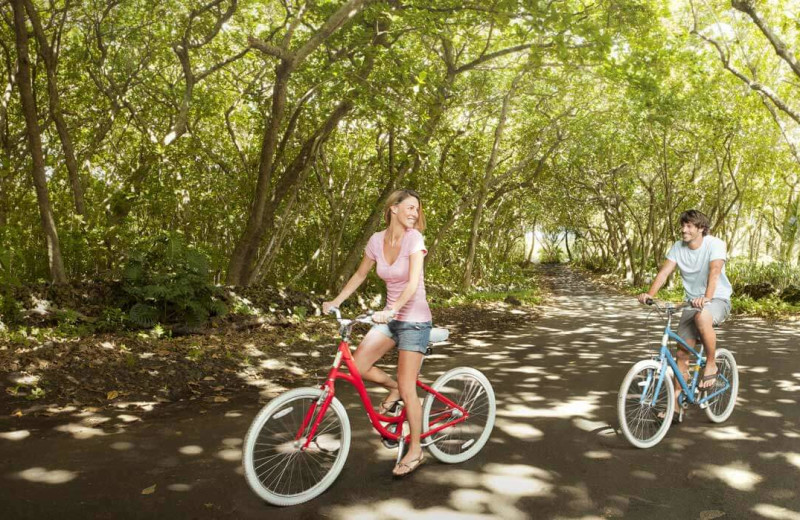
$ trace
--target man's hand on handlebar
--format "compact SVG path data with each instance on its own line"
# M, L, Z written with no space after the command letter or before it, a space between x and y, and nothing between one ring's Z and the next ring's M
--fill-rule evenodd
M709 298L701 297L699 298L694 298L690 300L691 306L698 309L703 309L703 308L705 304L710 302L711 300Z
M637 300L642 304L651 305L653 302L653 298L650 294L646 293L642 293L638 295L637 296Z

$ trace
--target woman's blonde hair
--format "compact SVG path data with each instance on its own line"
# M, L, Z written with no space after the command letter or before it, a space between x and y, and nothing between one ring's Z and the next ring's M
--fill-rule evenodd
M419 215L414 228L423 233L426 227L426 222L421 199L419 195L416 191L409 189L402 189L392 192L387 200L384 211L384 219L387 226L391 223L391 207L399 204L404 200L410 197L416 198L419 203Z

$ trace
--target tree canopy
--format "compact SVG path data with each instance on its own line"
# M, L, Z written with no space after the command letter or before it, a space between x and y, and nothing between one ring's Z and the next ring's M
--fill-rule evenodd
M798 263L800 143L800 37L797 0L676 1L667 4L656 0L438 2L354 0L343 1L155 0L11 0L0 5L3 95L0 104L0 277L4 283L120 276L126 263L167 233L207 256L214 281L240 286L263 282L312 290L335 289L355 270L369 235L380 228L384 201L395 188L412 187L421 193L428 218L426 271L433 282L464 289L498 280L525 257L525 235L533 229L566 234L571 256L642 281L676 237L676 215L692 206L704 211L732 251L753 260L766 256L791 264Z

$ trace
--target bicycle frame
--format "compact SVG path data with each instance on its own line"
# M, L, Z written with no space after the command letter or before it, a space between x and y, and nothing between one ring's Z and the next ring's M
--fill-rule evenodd
M701 368L705 366L706 361L701 352L690 347L684 339L671 330L672 314L675 308L667 307L667 320L661 342L660 352L658 358L660 365L659 375L653 398L653 406L666 376L666 366L669 365L683 390L684 399L690 404L703 405L730 388L730 382L722 374L718 373L718 377L726 383L724 387L698 400L694 399ZM678 342L679 348L683 348L696 358L697 364L691 379L691 384L687 383L678 367L677 362L668 347L670 338ZM646 389L642 392L641 402L645 401ZM651 382L649 376L645 385L648 387Z
M306 450L314 437L318 427L335 395L335 383L339 378L353 385L357 391L374 429L383 437L392 441L396 441L409 442L409 435L402 436L402 425L406 417L405 409L399 414L395 416L389 416L378 414L373 408L364 383L352 356L348 341L344 338L340 343L331 369L325 381L321 386L323 392L317 402L312 405L296 435L295 440L300 441L309 424L312 424L305 441L301 449ZM431 423L443 423L421 434L422 440L444 429L466 421L469 417L469 413L461 407L429 386L417 380L415 385L446 405L451 409ZM400 433L390 431L382 422L388 425L397 424L395 430L399 429ZM340 369L343 362L348 371L343 373Z

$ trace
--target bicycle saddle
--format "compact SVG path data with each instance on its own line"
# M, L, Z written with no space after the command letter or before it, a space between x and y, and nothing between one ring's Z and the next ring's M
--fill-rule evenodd
M449 336L449 331L444 328L435 328L435 327L431 329L429 343L434 343L443 342L447 340Z

